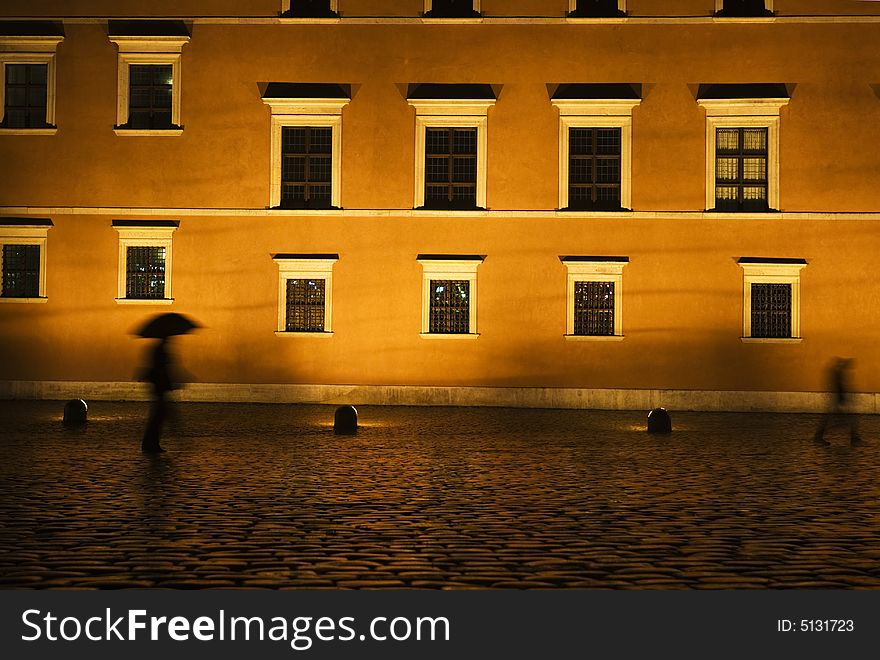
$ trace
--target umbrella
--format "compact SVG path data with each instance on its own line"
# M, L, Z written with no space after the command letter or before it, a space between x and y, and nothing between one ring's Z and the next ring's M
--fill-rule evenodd
M145 338L164 338L175 335L179 335L188 333L195 329L201 327L198 323L187 317L178 313L165 313L153 317L138 329L135 334Z

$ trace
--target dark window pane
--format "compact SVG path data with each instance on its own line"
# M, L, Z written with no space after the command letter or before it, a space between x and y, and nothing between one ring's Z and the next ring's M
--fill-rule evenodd
M772 14L766 8L764 0L723 0L722 13L727 16L763 16Z
M428 154L446 154L450 153L449 144L450 133L448 129L436 129L428 128L426 131L426 150Z
M433 0L430 16L435 17L471 17L477 15L474 10L473 5L473 0Z
M601 128L571 127L569 133L569 208L615 210L620 208L621 154L621 128Z
M126 271L126 297L134 299L163 299L165 295L165 248L152 246L129 246L127 250Z
M3 248L2 296L16 298L34 298L39 296L40 252L40 245L29 245L5 244Z
M575 282L574 298L574 335L596 335L609 336L614 335L614 282L590 282Z
M142 129L166 129L172 127L172 108L173 102L172 65L129 65L129 116L128 127Z
M282 152L302 153L306 153L306 129L294 127L282 127Z
M575 14L580 17L612 17L620 15L618 3L618 0L578 0L576 4L576 9Z
M325 208L331 205L332 158L332 127L282 127L282 204L289 207L312 208Z
M26 85L21 87L14 87L7 89L6 96L6 103L7 107L23 107L27 105L27 89Z
M453 181L457 183L462 182L467 182L476 183L476 157L455 157L453 160Z
M429 332L445 334L469 334L469 317L470 313L469 286L470 282L466 280L430 280L429 301L430 305L429 314Z
M759 338L791 338L791 284L770 284L762 283L760 284L751 284L751 336Z
M323 332L325 320L325 279L288 279L287 284L286 317L286 331L291 332Z
M436 207L473 207L476 201L477 153L477 128L430 128L426 129L425 196L426 203Z

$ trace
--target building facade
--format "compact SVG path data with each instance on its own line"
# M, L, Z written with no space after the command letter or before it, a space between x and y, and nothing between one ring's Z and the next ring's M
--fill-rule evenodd
M131 333L148 316L173 310L195 318L205 327L175 343L193 382L180 396L194 400L449 404L744 410L821 410L826 367L835 355L854 357L858 408L874 412L880 385L880 285L872 267L880 246L880 3L851 0L633 0L578 2L567 0L324 0L155 1L148 7L136 0L8 0L0 5L0 241L2 252L0 396L138 398L144 394L135 376L146 342Z

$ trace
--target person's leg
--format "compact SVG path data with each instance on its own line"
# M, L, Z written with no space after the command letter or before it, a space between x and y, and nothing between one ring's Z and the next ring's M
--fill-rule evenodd
M155 452L162 451L160 444L162 426L166 415L167 401L166 403L164 392L157 392L156 397L151 405L150 415L142 443L142 450Z

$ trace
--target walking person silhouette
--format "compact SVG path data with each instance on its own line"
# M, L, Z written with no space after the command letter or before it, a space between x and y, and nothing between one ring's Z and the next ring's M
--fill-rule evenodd
M175 389L179 389L179 379L174 377L175 371L169 349L169 341L172 336L185 334L201 326L188 318L178 313L169 313L153 317L137 332L139 336L158 340L149 352L147 362L142 371L140 379L150 384L153 397L148 420L142 442L142 451L149 453L159 453L164 451L160 444L162 429L169 410L168 394Z
M836 426L848 425L850 432L850 441L852 445L860 444L861 439L858 432L858 422L857 415L850 409L851 399L849 385L849 372L853 364L852 358L837 358L833 360L828 371L830 404L829 409L823 416L815 436L816 441L829 444L824 436L827 430Z

